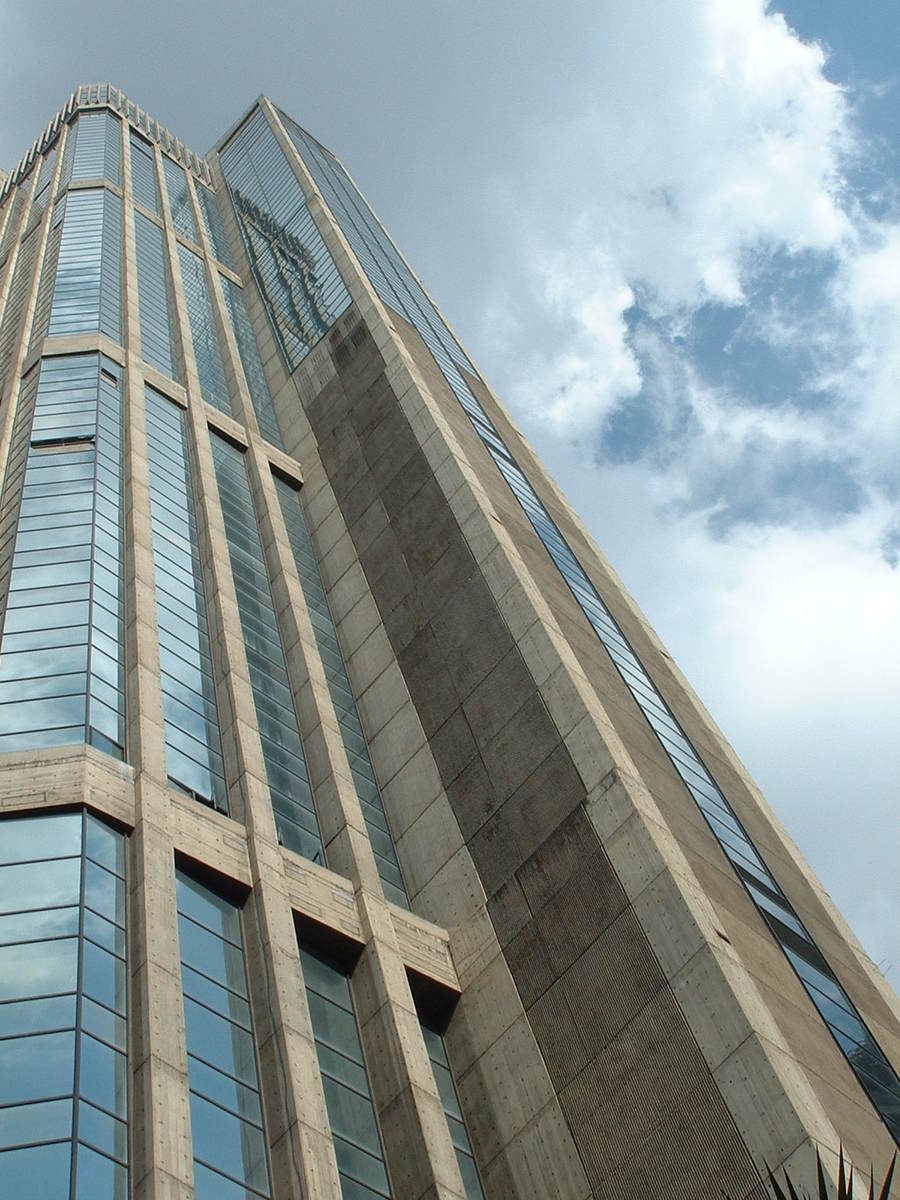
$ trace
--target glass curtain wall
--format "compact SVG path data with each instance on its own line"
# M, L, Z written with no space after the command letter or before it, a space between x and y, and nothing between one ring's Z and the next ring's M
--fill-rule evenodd
M228 808L196 518L184 415L178 406L149 387L145 388L151 503L151 513L161 677L166 739L166 767L169 780L180 789L227 814Z
M265 766L279 838L284 846L315 862L324 863L323 849L279 630L243 456L232 444L214 433L211 437L213 458Z
M298 493L292 486L276 476L274 482L301 584L310 614L316 640L337 717L355 788L359 799L382 884L387 898L405 908L409 907L406 891L344 663Z
M443 1039L438 1032L423 1022L421 1028L436 1084L442 1103L453 1145L465 1188L467 1200L485 1200L467 1131L459 1104L458 1097L450 1070Z
M45 359L41 366L20 504L7 608L0 647L0 751L88 742L119 758L124 757L124 679L121 478L121 408L117 365L95 354Z
M232 325L248 389L259 426L261 435L278 448L283 448L280 430L246 305L243 289L221 274L221 281L227 309Z
M70 192L66 198L61 242L48 333L53 336L99 330L116 342L121 342L121 259L122 211L120 198L105 189L89 189Z
M192 342L202 396L205 401L230 416L232 412L224 365L203 258L179 243L178 252Z
M344 1200L381 1200L392 1196L366 1070L347 974L328 958L300 945L300 956L315 1041Z
M179 937L190 1093L195 1193L197 1200L253 1200L271 1195L251 1011L249 1006L239 907L177 869L176 882Z
M0 1187L13 1200L126 1200L128 1189L128 1114L125 838L90 812L48 813L2 819L0 827Z
M132 189L135 201L157 216L160 214L159 195L153 146L131 130L130 138Z
M159 226L139 212L135 211L135 232L141 348L143 360L171 378L176 379L176 356L172 333L172 320L169 297L169 273L163 231Z

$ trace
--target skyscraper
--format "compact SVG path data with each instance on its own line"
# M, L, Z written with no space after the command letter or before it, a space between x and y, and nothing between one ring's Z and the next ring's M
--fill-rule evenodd
M860 1169L883 1171L900 1138L900 1005L337 159L264 97L201 159L111 85L80 86L1 187L0 205L0 1181L16 1200L446 1198L763 1197L765 1164L809 1173L815 1146L832 1172L840 1142Z

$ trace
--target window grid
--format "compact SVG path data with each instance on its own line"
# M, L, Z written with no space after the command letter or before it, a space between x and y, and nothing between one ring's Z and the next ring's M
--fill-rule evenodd
M117 186L121 186L121 121L109 112L81 113L69 137L72 153L67 155L63 182L105 178Z
M203 259L188 248L179 243L178 253L196 365L203 399L228 415L232 414L223 359Z
M392 1196L351 995L347 974L326 957L300 945L300 956L326 1104L344 1200L375 1200Z
M225 1197L242 1200L270 1196L266 1141L260 1097L253 1025L249 1003L239 907L176 869L176 888L194 1161L194 1181L196 1200L221 1200Z
M243 289L222 274L220 277L227 309L230 317L247 385L262 436L278 448L283 448L282 438L255 337L247 310Z
M200 205L201 215L211 248L217 260L234 271L235 268L231 256L224 224L218 204L218 199L214 191L198 183L196 189Z
M155 157L153 147L132 130L130 134L131 168L132 189L135 200L157 216L160 212L159 191L157 180Z
M354 785L358 796L378 869L387 898L404 908L409 908L409 902L354 699L318 566L297 490L276 476L274 482L299 577L309 611L320 656L335 710Z
M71 191L66 198L61 241L48 331L51 336L99 330L116 342L121 342L121 257L122 211L120 198L104 189Z
M382 298L401 312L417 328L450 387L607 652L774 937L793 966L806 991L847 1058L854 1073L895 1140L900 1144L900 1079L868 1029L852 1001L838 981L747 834L733 810L639 660L603 600L462 374L467 361L433 307L422 302L424 295L391 242L338 162L288 117L281 118L321 190L336 219Z
M115 757L124 758L124 671L121 508L121 412L117 366L95 354L43 360L41 367L25 471L0 654L0 751L75 744L87 741Z
M151 496L151 514L162 692L165 726L167 775L181 789L227 813L228 806L201 564L184 415L177 405L146 386L147 441Z
M323 848L282 645L244 460L242 453L223 438L211 432L211 443L223 518L268 783L279 839L285 847L315 862L324 863Z
M6 1194L69 1197L73 1200L125 1200L128 1187L128 1108L125 838L87 811L4 818L0 824L0 1173Z
M7 397L9 393L6 385L14 354L18 342L25 305L33 278L36 257L40 239L39 227L35 226L20 244L0 329L0 396Z
M170 309L168 267L163 231L160 227L139 212L134 212L141 348L143 360L153 366L172 379L176 379L176 357L172 334L172 321Z
M439 1033L424 1022L421 1023L422 1032L438 1091L447 1121L451 1139L464 1184L467 1200L484 1200L481 1183L448 1061L443 1038Z
M199 238L190 197L186 175L182 167L164 154L162 160L172 221L176 230L199 246Z

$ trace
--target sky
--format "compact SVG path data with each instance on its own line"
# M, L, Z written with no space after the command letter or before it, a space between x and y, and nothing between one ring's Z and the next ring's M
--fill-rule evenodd
M557 0L502 0L258 1L251 8L206 0L159 0L150 7L73 0L61 22L57 4L0 0L1 166L11 168L77 83L110 80L202 154L263 91L341 157L495 389L537 449L876 962L900 989L900 735L900 497L898 493L900 342L900 6L893 0L664 0Z

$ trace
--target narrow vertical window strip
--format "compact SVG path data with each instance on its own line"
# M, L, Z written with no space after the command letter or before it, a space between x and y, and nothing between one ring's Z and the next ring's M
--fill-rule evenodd
M200 203L200 211L211 247L216 259L234 271L234 264L231 256L224 224L218 204L218 199L214 191L195 181L196 190Z
M211 433L211 443L219 493L267 778L279 839L285 847L313 861L324 863L323 848L293 698L247 475L242 453L220 436Z
M6 1195L19 1196L89 1197L93 1200L123 1200L128 1188L128 1115L125 838L88 812L49 813L4 819L0 823L3 928L0 938L0 1171Z
M224 1196L240 1196L242 1200L270 1196L268 1157L260 1095L253 1023L249 1001L239 907L179 870L175 872L195 1177L194 1184L196 1200L220 1200Z
M300 956L326 1104L344 1200L378 1200L393 1196L386 1168L382 1143L374 1108L347 974L325 955L300 944Z
M159 215L160 210L155 158L153 147L131 129L130 134L131 170L132 189L135 201L154 214Z
M199 244L199 238L190 197L185 170L164 154L162 160L172 221L176 230L195 244Z
M148 453L151 494L151 516L166 746L167 775L175 786L227 814L228 805L201 564L188 448L183 414L175 404L147 386L146 395Z
M302 510L299 493L276 475L274 482L304 596L312 617L313 628L338 721L354 784L360 803L386 897L403 908L409 908L409 902L354 699L321 577L315 553Z
M121 186L121 121L109 112L82 113L77 120L74 153L69 179L76 181L105 178L117 186Z
M203 259L186 247L179 244L178 253L193 348L203 399L228 415L232 415L224 363Z
M25 314L26 304L33 278L40 236L37 225L23 240L18 249L8 296L0 331L0 401L9 395L9 377Z
M33 350L47 333L61 242L63 215L65 211L65 198L61 197L55 204L44 257L35 308L30 349Z
M467 1200L485 1200L479 1174L447 1057L443 1037L423 1020L421 1026L435 1081L447 1122L453 1146L464 1184Z
M227 309L229 314L250 396L262 436L279 448L284 448L280 430L246 305L243 289L224 275L220 276Z
M141 347L143 360L171 378L176 379L176 358L172 335L172 321L170 305L168 269L163 232L160 227L139 212L135 212L135 232Z

